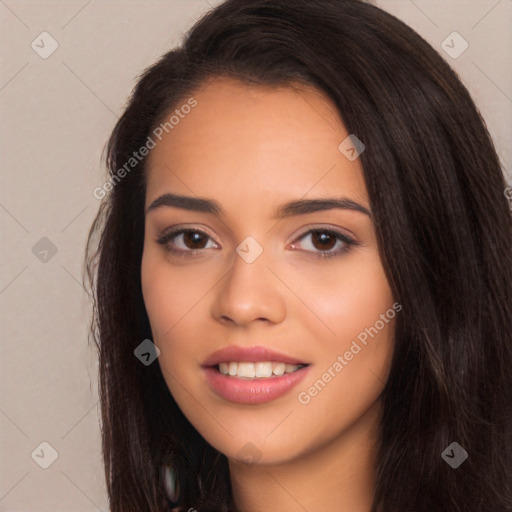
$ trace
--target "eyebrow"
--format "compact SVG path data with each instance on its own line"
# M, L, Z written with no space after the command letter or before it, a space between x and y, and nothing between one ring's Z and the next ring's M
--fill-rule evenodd
M335 198L331 197L323 198L291 201L280 206L272 218L275 219L281 219L298 215L303 215L320 211L325 211L334 209L351 210L359 212L364 214L371 218L371 212L364 206L346 197ZM219 216L224 213L223 209L218 202L210 199L178 195L169 193L165 193L153 201L146 211L146 215L151 211L163 207L173 207L187 210L212 214Z

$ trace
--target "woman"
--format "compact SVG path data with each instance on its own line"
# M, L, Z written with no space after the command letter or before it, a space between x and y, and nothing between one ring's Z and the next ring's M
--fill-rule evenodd
M168 53L142 75L108 142L109 196L104 199L88 240L87 270L95 295L94 338L99 348L103 446L108 493L112 512L181 510L253 512L267 510L350 510L355 512L512 510L512 379L509 369L512 358L512 221L504 191L506 186L491 138L469 94L450 67L422 38L394 17L360 0L227 0L198 22L180 47Z

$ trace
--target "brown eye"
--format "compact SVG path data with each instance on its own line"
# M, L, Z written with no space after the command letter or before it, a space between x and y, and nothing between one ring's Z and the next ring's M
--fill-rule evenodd
M157 240L157 242L165 247L165 249L179 255L191 255L208 248L206 245L211 238L205 233L199 230L185 229L179 229L163 233Z
M350 250L352 246L359 245L355 240L340 232L328 229L313 229L302 234L298 240L305 240L310 239L309 244L303 242L302 247L306 252L310 252L322 258L333 257L344 253ZM338 247L337 250L333 248Z
M183 239L184 243L188 248L193 249L200 249L205 248L201 246L204 244L204 239L209 237L203 237L203 233L196 231L188 231L183 233ZM203 241L200 239L203 238Z
M321 250L329 250L333 248L336 244L336 237L328 233L320 231L312 231L312 242L316 249Z

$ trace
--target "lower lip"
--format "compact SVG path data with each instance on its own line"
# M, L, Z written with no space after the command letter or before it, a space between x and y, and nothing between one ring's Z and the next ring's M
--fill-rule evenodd
M245 379L223 375L215 368L209 367L203 368L208 383L211 389L218 395L228 401L243 404L260 404L269 402L280 397L288 392L305 377L309 370L310 366L306 366L294 372L275 377L254 379Z

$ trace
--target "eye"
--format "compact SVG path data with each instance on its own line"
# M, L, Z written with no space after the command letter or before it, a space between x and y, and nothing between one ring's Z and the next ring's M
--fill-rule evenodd
M212 238L204 232L196 229L188 229L183 228L165 232L157 239L157 243L163 245L166 250L180 256L195 255L204 249L209 248L204 246L205 240ZM180 245L173 241L175 239L181 239L181 248L176 246Z
M310 242L306 244L306 249L300 249L314 253L317 257L325 258L337 256L348 252L352 246L359 245L354 239L336 230L317 228L305 232L296 240L303 240L310 237ZM195 256L204 250L212 247L207 245L211 237L203 231L196 229L179 228L174 230L166 231L157 239L157 243L163 245L166 250L178 256ZM295 241L291 247L295 249ZM214 247L218 248L217 244L213 243Z
M317 253L315 255L321 258L325 258L337 256L346 253L354 246L359 244L355 240L340 232L335 230L322 228L315 228L304 233L297 239L300 240L310 238L310 242L305 244L307 246L305 250L309 252Z

